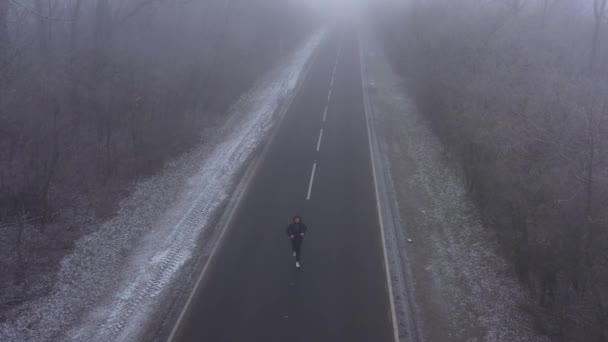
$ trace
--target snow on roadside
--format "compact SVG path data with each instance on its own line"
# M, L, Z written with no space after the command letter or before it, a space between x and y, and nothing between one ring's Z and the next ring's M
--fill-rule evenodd
M209 142L196 148L173 161L160 173L138 183L133 194L123 201L116 216L103 224L94 232L78 240L72 253L62 260L57 279L49 295L26 303L7 314L10 318L0 324L0 341L117 341L133 335L145 318L147 310L164 295L163 291L183 264L191 258L198 237L210 228L209 219L228 197L239 171L273 126L279 108L294 92L306 66L326 33L318 32L294 51L292 55L260 81L231 108L227 120L218 128L209 133Z
M423 341L545 341L549 339L535 332L533 318L522 309L529 301L524 288L517 280L513 267L499 255L495 238L482 224L474 204L467 196L463 182L446 159L441 143L433 134L407 94L403 82L392 69L383 50L372 36L363 35L362 54L368 77L365 87L369 89L370 100L383 149L390 164L385 169L393 179L401 220L399 247L407 254L412 270L410 274L415 293L415 310ZM405 242L411 237L412 243Z

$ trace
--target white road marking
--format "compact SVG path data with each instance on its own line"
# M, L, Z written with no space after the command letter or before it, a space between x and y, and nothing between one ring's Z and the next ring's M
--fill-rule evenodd
M380 195L378 185L378 177L375 162L374 145L372 139L372 135L374 132L370 126L372 125L371 110L367 91L364 84L365 80L363 53L361 47L361 42L359 37L359 57L361 77L361 85L363 94L364 110L366 118L366 122L371 165L374 184L377 208L378 218L380 228L386 279L392 324L393 328L393 336L394 342L400 342L397 317L395 307L393 289L391 279L391 274L389 266L388 255L386 244L385 229L383 222L383 213L380 201Z
M338 51L337 53L335 62L333 68L331 80L329 90L328 97L327 101L329 102L331 98L332 91L334 83L336 70L338 63L340 52L340 47L338 47ZM324 117L325 119L325 114Z
M341 48L339 45L335 61L332 74L332 82L335 75L341 50Z
M209 267L215 256L223 240L224 235L231 225L236 213L240 206L246 191L253 178L256 174L259 166L263 158L269 150L277 135L276 133L280 125L277 124L275 130L268 133L269 138L265 146L258 157L251 161L251 163L246 169L245 173L236 187L232 196L233 198L229 200L225 212L219 222L225 222L215 243L207 259L204 264L203 268L196 281L175 323L166 342L173 342L177 336L178 332L196 294L202 281L205 277ZM278 117L280 122L285 117L293 102L305 82L308 78L309 72L313 65L319 53L319 49L317 45L307 64L301 72L301 77L288 100L284 108ZM222 218L226 215L226 219Z
M326 104L324 111L323 120L321 121L325 122L326 120L327 112L328 108Z
M210 265L214 259L217 251L223 241L224 236L228 229L231 225L248 187L257 171L262 159L262 156L266 154L277 133L272 133L270 140L264 148L262 152L252 163L247 169L244 176L237 186L234 192L234 199L229 199L226 211L223 215L228 217L224 220L220 218L220 222L224 221L223 227L221 229L218 237L207 259L204 264L203 268L196 281L193 288L188 297L184 305L176 322L173 327L169 336L166 342L172 342L177 338L178 331L187 312L202 281L206 275ZM290 108L291 103L296 96L293 96L286 107L286 110Z
M313 166L310 180L308 190L307 196L307 200L310 200L311 196L312 186L313 185L316 168L316 160L313 164Z
M322 140L323 132L323 128L321 128L320 130L319 139L318 137L317 149L316 147L317 153L320 149L321 142Z

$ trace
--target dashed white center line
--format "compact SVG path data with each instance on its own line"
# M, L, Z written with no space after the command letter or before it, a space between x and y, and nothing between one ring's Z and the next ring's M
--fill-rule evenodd
M319 139L318 137L317 149L316 147L317 153L320 149L323 133L323 128L321 128L320 130Z
M335 79L335 75L338 62L338 58L340 53L340 48L339 46L335 63L334 63L332 75L328 94L327 101L329 103L331 99L332 91ZM315 159L313 166L309 183L307 195L307 200L310 200L312 191L312 186L314 182L314 178L316 170L316 161ZM321 128L320 131L317 143L316 150L318 153L320 150L323 134L323 128ZM325 105L322 121L325 122L327 117L328 105Z
M312 186L313 185L316 168L316 160L313 164L313 166L310 180L308 190L307 196L307 200L310 200L311 196Z

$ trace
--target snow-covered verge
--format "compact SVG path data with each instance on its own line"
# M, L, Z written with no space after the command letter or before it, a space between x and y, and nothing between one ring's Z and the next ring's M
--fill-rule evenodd
M407 278L405 284L412 287L409 291L415 294L409 304L419 335L418 341L546 341L550 339L535 332L533 317L524 310L530 301L523 286L517 281L514 269L499 254L495 236L483 227L476 206L467 196L463 181L449 162L440 141L435 137L407 94L403 82L391 68L390 64L377 40L369 32L361 35L362 61L365 70L364 87L369 98L370 115L379 140L379 149L388 164L382 170L394 189L398 209L397 232L393 236L404 259L398 262L388 261L391 267L401 264L406 270L392 270L394 274L404 274ZM396 301L408 300L397 295ZM401 334L402 340L410 340Z
M324 36L325 32L318 32L298 48L281 64L262 79L231 108L227 120L206 132L207 142L195 148L168 164L163 171L138 183L133 194L121 202L118 214L91 233L78 240L72 253L62 260L53 289L48 295L25 303L7 313L8 318L0 324L0 341L114 341L135 339L147 316L168 292L166 288L177 279L176 274L185 263L193 257L196 244L200 237L214 229L212 218L230 196L242 169L276 123L281 108L295 92L306 67Z

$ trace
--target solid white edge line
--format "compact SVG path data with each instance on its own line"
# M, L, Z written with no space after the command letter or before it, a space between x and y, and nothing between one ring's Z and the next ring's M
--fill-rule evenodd
M320 149L323 133L323 128L321 128L320 130L319 139L318 137L317 149L316 147L317 153Z
M215 242L213 247L198 278L193 287L173 327L169 336L166 341L173 342L181 326L182 322L201 283L205 276L209 266L214 258L217 250L222 243L223 237L231 223L231 222L237 211L233 210L229 215L220 234ZM293 101L298 94L301 87L308 77L311 68L315 61L322 43L326 36L326 32L322 33L318 43L315 47L315 51L311 55L305 65L300 77L301 77L293 91L293 95L286 106L282 115L286 115ZM260 155L252 161L252 167L246 171L244 178L252 177L244 181L243 190L235 200L234 209L238 208L242 200L244 194L249 186L251 179L257 173L257 169L266 152L269 148L276 134L270 136ZM278 125L276 129L281 125Z
M255 173L261 159L259 156L252 161L252 167L247 170L241 181L237 186L236 192L237 198L234 199L232 212L230 212L225 224L213 246L200 274L195 283L184 305L176 322L175 323L167 340L169 342L173 342L178 332L186 313L188 311L192 301L202 281L205 277L206 273L216 254L217 250L222 243L224 235L230 226L239 206L245 192ZM232 206L229 202L227 206Z
M359 38L360 67L361 75L361 81L364 103L364 109L366 117L366 123L368 135L368 139L370 154L370 159L374 183L378 216L381 236L387 286L388 290L390 309L393 328L394 341L399 342L399 336L392 285L388 259L388 255L386 246L382 212L379 198L380 198L377 179L377 173L374 161L374 150L371 135L372 134L370 126L371 117L368 110L369 102L365 88L364 82L363 59L363 54L361 48L361 42Z
M332 88L329 89L328 97L327 101L329 102L331 98L332 90Z
M308 190L307 196L307 200L310 200L311 196L312 186L313 185L316 168L316 160L313 164L313 166L310 180Z
M325 122L326 120L327 112L328 108L326 104L324 111L323 120L321 121Z

